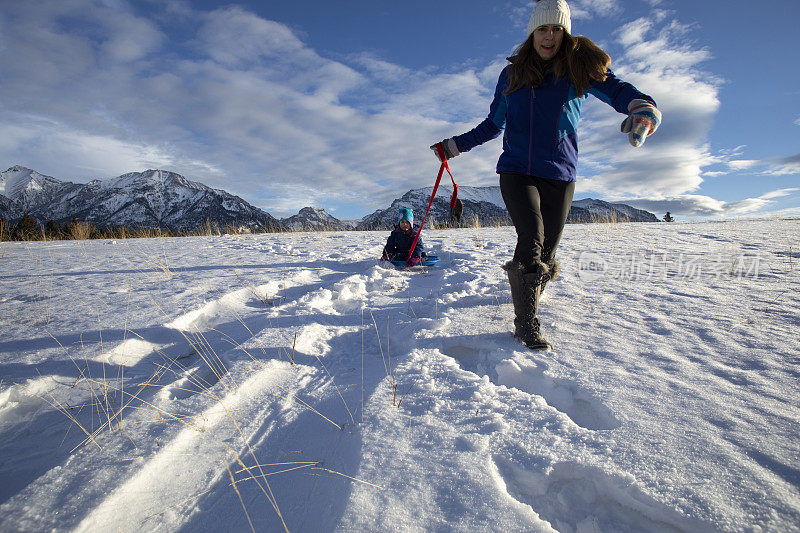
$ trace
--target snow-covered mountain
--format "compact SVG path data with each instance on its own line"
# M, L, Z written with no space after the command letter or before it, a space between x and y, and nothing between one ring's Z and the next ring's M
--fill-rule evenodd
M460 186L458 196L462 201L464 207L462 215L462 224L469 224L474 222L477 217L482 224L493 223L509 223L507 213L501 196L499 187L482 187ZM389 208L378 210L362 219L356 229L378 229L391 228L396 224L399 209L403 207L409 207L413 209L416 222L420 222L425 213L433 188L428 187L409 191L400 198L393 201ZM453 188L440 186L429 213L428 220L436 225L449 222L450 212L450 198Z
M462 224L472 224L477 218L482 225L492 224L511 224L508 216L499 186L483 187L460 186L458 196L463 202ZM613 204L596 199L586 199L573 202L567 222L572 223L603 222L658 222L657 218L651 213L618 203ZM399 209L403 207L413 208L417 222L421 221L427 207L433 188L427 187L409 191L399 199L394 200L388 209L379 210L363 218L357 229L380 229L392 227L396 222ZM452 187L440 187L431 207L429 218L435 224L445 223L449 221L449 205Z
M347 224L327 213L323 208L306 207L300 210L298 214L281 220L281 224L286 228L293 231L320 231L327 230L334 231L352 229Z
M21 217L24 213L18 204L4 195L0 194L0 219L3 219L7 221L11 221L16 220Z
M588 199L573 201L570 216L576 222L614 221L625 222L658 222L659 220L655 215L647 211L635 208L625 204L619 203L610 203L600 200L588 198Z
M99 227L122 226L133 228L160 228L174 231L195 229L209 221L223 227L243 227L255 232L283 228L297 231L386 229L394 227L400 207L409 207L413 209L418 222L423 218L433 187L411 190L385 208L366 216L355 223L344 222L329 214L322 208L305 207L296 215L280 220L234 195L187 179L179 174L162 170L129 173L109 180L96 180L83 184L62 181L21 166L15 166L0 174L0 217L14 223L26 212L43 224L50 220L65 224L73 218L94 223ZM483 187L461 186L458 192L463 203L462 226L478 222L483 225L510 224L499 186ZM615 221L658 221L654 214L622 204L590 199L574 201L567 221L573 223ZM441 186L432 205L428 220L433 225L448 224L451 187Z
M126 174L109 180L95 180L85 184L63 182L17 165L0 174L0 188L12 203L7 207L10 221L26 212L41 222L52 220L63 224L73 218L94 223L98 226L158 227L175 231L195 229L208 221L224 226L246 227L253 232L280 228L279 221L264 211L229 193L189 180L176 173L160 170L148 170L144 172Z
M18 217L27 212L31 212L42 206L50 203L66 192L74 190L81 186L74 183L61 181L52 177L43 175L33 170L20 166L14 166L0 174L0 194L12 202L19 212Z
M70 182L65 182L21 166L14 166L3 172L0 172L0 218L13 222L22 217L26 212L32 215L42 206L51 205L61 195L74 190L81 186Z

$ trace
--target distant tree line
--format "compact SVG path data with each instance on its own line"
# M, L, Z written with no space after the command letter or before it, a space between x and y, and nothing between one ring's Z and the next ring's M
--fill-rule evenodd
M134 228L112 225L100 227L91 222L79 221L74 216L70 222L61 224L52 220L43 225L27 213L15 224L0 217L0 241L80 240L201 236L210 236L228 234L270 233L300 231L328 231L334 228L323 228L304 227L296 231L281 225L274 225L259 231L253 231L248 227L231 223L221 225L217 222L207 219L202 225L193 229L175 231L167 228L141 227ZM466 219L443 221L436 220L431 217L426 221L426 226L438 229L458 227L489 227L508 226L510 222L509 218L489 217L481 219L475 214ZM605 216L591 214L567 221L581 223L614 222L627 222L627 218L618 219L615 215ZM378 223L357 229L363 231L388 230L392 227L384 223ZM669 222L674 220L669 211L662 220Z
M221 226L216 222L208 220L202 225L192 230L173 231L169 229L148 227L132 228L124 226L106 226L100 229L93 222L79 221L74 216L70 222L61 224L52 220L43 225L26 213L15 225L0 217L0 241L29 241L62 240L113 239L169 237L252 233L247 227L233 225ZM268 228L265 232L280 232L283 228Z

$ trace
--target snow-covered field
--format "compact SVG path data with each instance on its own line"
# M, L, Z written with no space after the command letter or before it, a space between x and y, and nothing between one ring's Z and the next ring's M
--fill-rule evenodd
M553 352L531 352L514 340L508 285L499 266L510 257L515 238L511 227L425 231L425 244L443 258L438 268L413 272L388 269L375 261L389 232L298 233L198 238L0 244L0 530L155 531L431 531L800 531L800 219L662 224L569 225L560 249L564 275L548 287L540 313Z

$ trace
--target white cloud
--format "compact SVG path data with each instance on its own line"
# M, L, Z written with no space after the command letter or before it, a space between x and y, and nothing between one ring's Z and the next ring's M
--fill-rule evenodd
M738 159L733 159L742 155L742 149L745 148L741 146L730 150L720 150L717 155L712 158L712 163L726 166L728 171L705 171L701 174L705 177L714 177L738 172L751 171L750 174L757 175L765 175L778 176L800 174L800 154L796 154L788 157L775 157L762 160Z
M732 160L727 162L728 166L733 170L738 171L748 169L755 166L760 162L757 160Z
M166 35L161 32L152 22L123 11L104 9L93 9L99 27L103 29L102 54L105 60L111 64L127 63L140 60L159 49L166 40Z
M774 175L787 175L800 174L800 154L796 154L791 156L780 158L775 158L764 161L768 165L768 169L765 172L765 174Z
M297 208L333 199L372 210L410 188L429 185L439 165L427 145L472 127L486 112L493 88L484 82L498 74L472 70L443 74L410 71L368 55L337 62L319 55L285 26L236 7L207 12L190 11L184 2L172 2L168 7L198 28L190 44L196 53L191 59L158 53L168 35L125 9L124 2L112 10L88 0L71 0L66 3L45 0L34 5L16 4L2 28L2 45L15 51L0 58L0 98L2 102L0 160L25 164L62 178L105 177L153 166L165 167L240 195L270 211L278 205ZM494 177L495 148L484 147L475 154L494 152L459 172L464 185ZM147 43L129 38L140 31ZM89 28L73 21L90 20Z
M617 0L572 0L570 3L571 18L578 21L582 20L591 19L597 17L608 17L618 13L622 10ZM576 29L573 23L573 33L580 34Z
M288 27L238 7L201 12L181 0L165 3L164 12L145 21L120 3L116 8L90 0L45 1L13 4L0 21L0 45L13 53L0 54L0 160L26 165L62 178L106 177L151 167L167 167L211 186L224 188L280 216L307 205L350 204L370 212L408 189L430 185L439 165L427 145L473 128L486 115L498 74L506 62L502 57L484 66L442 72L411 70L366 53L336 60L321 56ZM581 174L589 176L578 187L610 196L649 198L681 198L700 187L707 166L730 160L744 161L740 147L721 156L711 154L705 137L718 106L718 82L698 68L710 54L685 43L686 28L659 15L630 23L617 33L623 51L613 64L616 74L654 96L665 117L660 130L640 149L631 148L618 129L623 116L590 97L581 127ZM496 184L497 139L452 162L460 184ZM611 1L573 3L588 16L611 16L616 9ZM196 28L189 41L176 43L168 27L177 18ZM791 169L796 162L789 159L773 163L775 173ZM184 58L168 52L177 44L194 52ZM532 4L519 9L525 24ZM714 211L714 199L707 199L705 209Z
M211 163L200 161L178 160L168 147L141 142L124 141L112 136L106 136L78 130L52 120L30 115L14 115L14 121L0 123L0 159L34 167L40 172L55 176L63 176L63 168L71 169L71 178L90 179L98 176L123 174L134 169L139 170L180 166L190 175L198 171L220 173Z
M306 48L300 39L285 25L262 18L239 7L234 6L207 13L198 32L198 45L202 51L215 61L223 65L240 67L258 63L264 60L283 62L310 60L316 63L319 59L314 52Z
M652 19L639 19L622 26L615 34L623 52L611 65L616 75L654 98L663 114L663 122L658 131L640 148L629 147L626 136L618 133L619 124L623 117L609 107L590 98L586 103L581 130L581 150L580 173L589 176L578 183L578 192L592 192L610 196L678 196L697 190L703 182L704 168L718 162L720 158L711 154L707 139L712 120L720 104L718 97L718 81L700 69L699 64L711 56L706 50L690 48L683 37L688 27L666 19L660 30Z
M646 36L653 28L653 23L650 19L641 18L623 25L617 32L617 38L620 44L627 47L645 42Z
M784 188L786 189L781 189L769 192L759 197L766 200L784 197L789 195L799 190L799 188Z
M755 198L749 198L734 202L726 202L702 195L683 195L661 198L650 198L626 199L625 203L656 213L664 213L668 211L674 214L693 217L715 217L742 216L756 213L773 204L773 200L791 195L800 189L794 188L789 188L771 191Z
M621 11L620 1L616 0L577 0L578 4L583 6L587 9L593 9L598 15L606 17L614 15Z

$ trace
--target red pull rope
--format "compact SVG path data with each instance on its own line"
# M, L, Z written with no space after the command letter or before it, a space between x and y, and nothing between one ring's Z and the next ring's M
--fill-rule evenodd
M437 151L442 162L438 173L431 197L425 214L418 230L412 243L407 260L407 263L411 258L417 243L426 219L439 186L442 177L445 170L448 172L454 187L450 205L451 209L454 207L457 199L457 195L458 187L449 168L441 143L436 144Z

